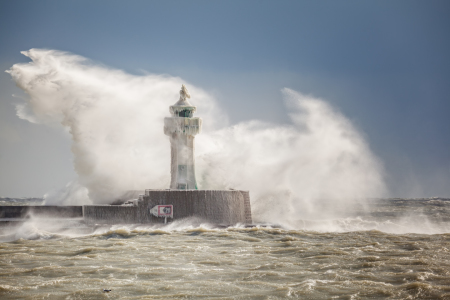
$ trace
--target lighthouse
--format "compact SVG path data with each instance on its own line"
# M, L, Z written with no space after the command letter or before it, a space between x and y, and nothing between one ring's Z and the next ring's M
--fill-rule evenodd
M171 117L164 118L164 133L170 137L171 151L171 180L170 189L185 190L194 190L198 189L195 175L194 142L195 135L201 132L202 118L192 117L196 110L196 107L189 103L190 95L185 85L183 84L180 91L180 98L174 105L170 106Z

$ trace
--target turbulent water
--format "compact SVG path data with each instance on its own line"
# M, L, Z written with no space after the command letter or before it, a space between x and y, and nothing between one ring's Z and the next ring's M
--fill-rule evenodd
M450 299L450 201L442 199L406 200L376 200L364 214L324 220L314 219L293 220L290 227L267 227L215 229L196 220L181 220L162 227L140 226L97 227L90 234L75 230L58 231L43 220L32 220L15 230L5 228L0 237L0 299L154 299L159 298L270 299L298 298L303 299Z

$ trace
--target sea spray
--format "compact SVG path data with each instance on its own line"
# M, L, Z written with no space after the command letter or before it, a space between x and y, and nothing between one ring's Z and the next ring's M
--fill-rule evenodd
M71 136L75 170L79 177L62 192L47 196L47 202L66 204L109 203L127 190L142 190L148 188L167 188L169 184L170 152L168 138L163 135L163 118L169 115L167 107L177 99L179 88L183 82L187 84L204 125L203 132L196 140L196 161L198 182L201 189L224 189L233 188L250 190L255 221L283 222L314 215L324 218L335 214L336 208L350 207L355 200L369 197L382 196L386 192L381 164L371 151L363 136L348 119L325 101L288 89L282 91L290 112L291 123L287 125L273 124L257 119L228 126L228 119L213 97L203 90L178 77L147 74L140 77L96 64L80 56L55 50L33 49L24 52L32 61L26 64L16 64L8 71L18 86L28 94L28 102L17 106L17 115L22 119L41 124L60 124ZM320 198L326 200L326 210L321 204Z
M49 197L45 199L65 204L102 203L109 203L127 190L143 190L147 188L165 188L169 185L170 161L169 140L163 135L163 119L168 113L168 107L178 96L178 90L182 82L180 78L158 75L135 76L119 71L96 65L84 58L71 54L53 50L32 49L22 53L32 59L31 63L14 65L9 71L19 87L29 95L28 102L20 105L17 109L18 116L23 119L42 124L61 124L72 137L72 150L74 157L74 168L79 177L63 191L58 193L61 197ZM191 86L199 112L207 123L204 128L213 128L217 109L215 101L201 90ZM75 193L82 197L72 197Z

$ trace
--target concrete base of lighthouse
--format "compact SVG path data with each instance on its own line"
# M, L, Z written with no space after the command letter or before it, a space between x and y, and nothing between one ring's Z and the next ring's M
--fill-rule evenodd
M202 219L210 223L219 225L252 224L252 219L249 192L237 190L146 190L144 195L141 195L139 200L132 206L92 205L83 206L83 215L86 222L93 224L116 224L121 223L130 224L163 223L164 219L153 216L150 211L155 205L173 205L173 220L194 217Z

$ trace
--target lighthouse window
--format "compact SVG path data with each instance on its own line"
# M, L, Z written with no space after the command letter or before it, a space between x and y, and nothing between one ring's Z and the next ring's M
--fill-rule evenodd
M189 110L183 110L178 113L179 117L190 117L192 116L192 112Z

